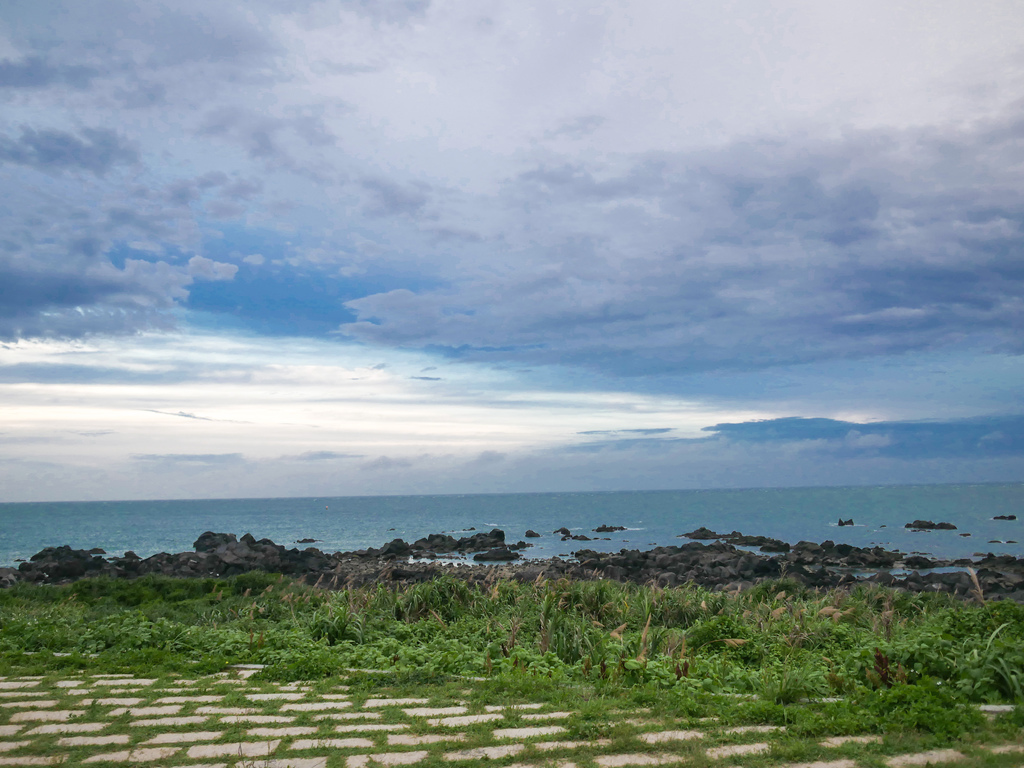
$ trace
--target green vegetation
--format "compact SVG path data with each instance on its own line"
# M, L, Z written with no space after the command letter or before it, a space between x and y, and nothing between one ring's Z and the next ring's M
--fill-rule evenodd
M580 736L593 737L610 728L602 703L610 700L691 717L714 714L727 723L784 723L794 735L914 732L947 739L979 729L985 720L969 702L1024 702L1024 606L1005 602L966 604L941 595L909 595L871 587L824 594L809 592L792 582L775 582L735 596L694 588L662 589L606 581L521 583L502 580L479 588L451 577L409 586L322 591L273 574L252 573L230 579L184 580L150 576L135 581L83 580L63 587L19 585L0 593L0 675L136 672L144 675L206 674L236 663L265 664L257 679L282 681L328 679L347 669L379 670L361 675L367 686L458 686L460 677L482 678L480 691L494 695L547 694L580 712L573 726ZM1009 733L1018 733L1021 706L1000 721ZM787 706L808 699L827 699L808 706Z

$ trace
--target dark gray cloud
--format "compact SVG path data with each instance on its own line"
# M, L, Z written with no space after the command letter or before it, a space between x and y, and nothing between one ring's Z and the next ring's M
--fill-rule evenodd
M824 449L851 456L875 456L911 460L938 458L980 458L1024 455L1024 416L1008 415L948 421L925 421L856 423L822 418L788 418L751 422L718 424L704 429L730 441L757 443L777 443L806 442L818 443Z
M894 421L862 423L822 418L793 417L747 422L721 423L702 429L709 435L697 438L663 437L616 438L594 440L568 447L568 452L598 454L608 451L639 451L658 454L702 446L705 451L720 451L731 446L756 446L769 449L774 445L780 449L794 448L807 454L808 460L815 456L827 456L831 459L895 459L909 461L940 459L981 460L1024 456L1024 416L1003 415L959 420ZM584 435L615 434L606 432L591 432Z
M89 67L69 65L56 65L39 56L29 56L18 60L6 59L0 62L0 88L43 88L55 85L66 85L76 88L86 88L97 74L96 70Z
M482 265L451 276L442 290L392 290L348 302L361 320L341 329L357 338L399 346L431 348L465 359L513 359L583 365L622 375L758 367L944 348L971 340L978 350L1024 351L1024 276L1020 256L1024 249L1024 146L1019 140L1024 123L1014 117L979 124L971 131L922 130L855 133L833 140L788 139L737 142L714 151L646 154L616 162L543 163L508 181L501 201L507 226L477 248L469 244L461 265ZM419 211L419 199L405 210Z
M202 454L132 454L131 459L139 461L177 463L189 463L213 465L230 464L237 464L245 461L244 456L240 453Z
M13 163L47 171L74 169L89 171L98 176L103 175L116 165L126 165L138 162L138 152L132 144L112 130L82 128L81 138L61 130L23 128L18 139L0 135L0 163Z
M367 178L362 180L361 184L368 196L364 209L369 216L377 217L390 216L419 216L428 203L428 188L424 185L404 185L382 178Z

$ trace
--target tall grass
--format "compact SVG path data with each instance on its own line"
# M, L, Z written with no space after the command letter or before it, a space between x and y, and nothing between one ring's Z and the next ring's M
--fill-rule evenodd
M22 585L0 592L0 670L51 669L72 664L99 667L136 663L176 672L234 662L266 663L268 677L324 677L347 667L386 669L425 676L522 674L559 680L588 680L601 685L654 685L672 689L756 694L782 704L810 697L937 683L972 701L1024 701L1024 606L992 601L957 602L944 595L908 595L873 586L823 593L809 592L792 582L766 583L739 595L715 593L693 586L662 588L603 581L501 581L476 586L449 576L413 585L385 585L329 592L272 574L252 573L229 579L183 580L151 576L132 581L84 580L65 587ZM72 653L71 661L55 659L51 653Z

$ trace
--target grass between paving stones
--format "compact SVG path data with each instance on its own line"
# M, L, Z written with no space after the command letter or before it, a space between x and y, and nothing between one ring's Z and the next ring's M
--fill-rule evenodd
M386 706L372 723L407 725L402 734L463 733L466 741L388 748L385 732L368 733L378 752L427 750L424 766L441 765L443 753L493 744L493 729L557 724L567 731L540 741L611 741L603 746L503 758L494 764L567 758L584 765L595 755L637 752L678 754L697 766L708 762L706 747L760 741L772 744L770 753L730 758L729 763L754 766L852 757L862 766L882 765L885 756L955 745L976 765L1017 765L1021 757L989 754L977 745L1019 741L1024 735L1024 607L1010 603L961 603L940 595L906 595L874 587L819 595L782 581L734 596L694 588L662 589L604 582L520 584L502 581L480 590L449 578L397 590L384 587L328 593L274 575L255 573L231 579L188 580L148 577L134 581L85 580L65 587L22 585L0 593L0 675L46 675L41 688L64 709L86 709L85 720L102 719L111 707L77 705L83 697L53 686L59 680L109 672L159 678L152 687L103 696L144 698L143 707L165 695L224 695L217 706L293 716L292 725L318 728L312 739L360 737L333 729L356 721L318 719L324 712L281 711L282 701L252 702L244 693L277 691L288 680L309 680L309 700L335 692L343 674L354 711L369 697L429 698L431 707L466 705L472 715L491 705L544 702L544 711L571 711L569 718L536 722L513 710L501 722L438 728ZM175 731L223 731L216 743L253 742L248 730L275 724L222 723L216 718ZM640 732L688 729L709 732L705 740L651 745L636 741ZM236 663L263 663L267 667L242 684L216 683L208 676ZM73 764L99 748L60 747L55 735L14 754L68 754ZM133 747L167 729L135 726L125 713L101 733L130 735ZM826 736L884 733L885 743L826 749L817 743ZM1018 702L1017 710L989 722L970 703ZM783 725L786 731L770 734L725 734L730 725ZM199 680L185 694L156 693L175 686L176 675ZM288 754L307 756L356 754L368 751L316 749ZM20 710L0 707L0 725ZM179 714L187 717L203 704L184 704ZM375 673L347 674L352 667L380 669ZM834 696L838 701L800 702Z
M487 705L543 703L541 710L507 711L503 721L452 728L428 727L424 719L407 716L401 707L379 707L380 719L372 722L408 725L407 733L465 733L464 741L409 747L388 747L385 733L370 733L374 749L313 748L299 752L279 751L273 755L326 756L332 768L344 765L344 757L368 752L427 751L429 757L417 764L426 768L453 764L443 759L444 753L495 745L492 730L539 724L522 716L556 709L574 713L568 719L551 721L565 727L566 733L526 741L586 741L595 746L539 753L528 748L516 755L491 761L496 765L526 762L540 764L562 758L584 766L600 755L650 753L675 755L690 765L723 765L706 757L706 748L763 741L772 745L769 753L730 759L729 764L756 766L850 758L866 768L883 768L885 757L950 745L949 738L918 731L887 735L882 744L851 744L833 750L819 746L820 735L801 734L799 724L844 707L845 702L800 704L784 706L703 695L682 703L665 696L653 702L636 690L618 692L587 685L560 687L548 681L523 691L523 680L502 678L468 685L462 680L438 684L388 684L385 675L355 675L345 680L349 687L342 691L340 678L316 681L304 692L307 701L322 701L324 695L346 694L357 712L368 698L424 698L430 707L465 705L471 713L483 713ZM108 717L111 707L97 704L78 706L82 699L55 687L56 679L49 677L33 688L58 701L57 708L86 709L82 720L109 723L103 735L128 735L134 748L162 732L222 731L213 744L262 741L247 732L253 726L220 724L215 718L198 725L172 728L132 726L130 716ZM137 706L150 706L163 696L224 694L217 706L250 708L267 713L280 713L285 700L253 702L246 694L280 692L281 684L253 679L235 688L202 678L184 694L166 692L180 686L175 678L166 677L129 694L145 700ZM1012 714L993 723L982 722L975 731L957 738L952 745L969 757L965 765L1006 766L1019 764L1020 756L990 754L983 745L1020 740L1019 718ZM68 754L67 765L78 765L91 755L122 750L127 746L61 747L59 734L35 739L31 747L16 752L20 756ZM649 746L638 739L639 734L671 730L701 730L707 738ZM316 735L301 738L339 738L333 731L334 722L317 720L314 712L296 712L293 724L319 728ZM767 734L723 733L734 723L772 723L787 722L787 731ZM173 760L160 763L182 765L210 760L186 759L184 746ZM259 759L235 760L236 765L261 766ZM183 716L206 703L182 704ZM718 721L707 722L705 712L714 712ZM0 718L6 721L12 708L5 708ZM597 747L597 739L608 739L608 743ZM22 734L4 740L30 738Z

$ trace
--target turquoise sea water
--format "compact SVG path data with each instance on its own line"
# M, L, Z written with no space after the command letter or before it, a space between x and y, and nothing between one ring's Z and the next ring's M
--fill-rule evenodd
M9 565L46 547L67 544L75 548L101 547L112 555L132 550L143 557L162 551L187 551L202 531L245 533L295 547L297 539L311 537L322 541L314 545L328 553L377 546L397 537L410 541L431 533L502 528L510 541L519 540L530 527L543 535L525 555L542 558L586 548L608 551L685 543L678 535L703 525L717 531L771 536L793 543L801 540L846 542L860 546L877 544L907 552L923 552L939 557L968 557L975 553L995 552L1024 556L1022 543L993 543L989 540L1024 542L1024 484L952 485L722 490L255 499L23 503L0 504L0 564ZM959 530L911 533L902 527L915 519L952 522ZM608 536L612 541L564 542L550 533L561 526L593 536ZM629 530L611 534L591 533L599 524L626 525ZM993 521L991 517L1016 513L1018 521ZM838 518L854 518L856 526L837 527Z

